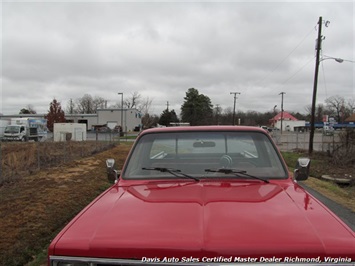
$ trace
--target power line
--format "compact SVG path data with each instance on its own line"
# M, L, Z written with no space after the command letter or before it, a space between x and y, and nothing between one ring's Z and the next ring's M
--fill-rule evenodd
M280 61L281 62L277 64L270 73L266 75L263 79L256 83L260 83L262 82L274 72L275 72L276 68L277 70L281 64L285 61L286 61L287 57L288 59L292 53L304 42L309 35L313 32L314 28L312 26L312 28L305 36L296 46L285 58Z
M323 61L327 59L333 59L339 63L346 62L348 62L355 63L354 61L342 59L343 58L338 58L330 56L329 56L322 54L322 50L321 53L321 58L320 60L322 69L324 85L326 98L328 98L327 90L327 86L325 76L325 70L324 66Z
M283 59L274 67L272 71L259 81L256 82L256 84L260 84L261 83L278 69L286 60L288 58L293 54L296 49L300 47L303 43L310 35L314 31L314 27L311 28L311 29L303 38L288 55ZM283 85L291 79L296 75L305 67L311 62L314 60L314 57L311 59L295 73L290 77L283 82L282 85ZM247 86L246 90L246 94L249 88Z
M325 75L324 66L322 61L321 67L322 66L323 79L324 83L325 90L326 98L328 98L327 93L327 89Z
M283 85L293 78L295 76L300 72L301 72L302 69L303 71L303 67L304 68L310 63L314 60L314 57L311 59L298 70L283 82L282 81L282 85Z

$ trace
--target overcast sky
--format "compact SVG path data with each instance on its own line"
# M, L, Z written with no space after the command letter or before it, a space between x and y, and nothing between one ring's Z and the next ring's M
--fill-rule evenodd
M1 86L0 114L17 114L19 110L31 104L38 113L47 113L51 102L55 97L65 110L70 99L76 100L86 94L103 97L108 100L108 106L121 102L120 92L124 93L124 98L130 97L135 91L152 100L151 113L160 115L167 106L179 113L188 89L193 88L210 98L214 107L233 108L233 96L229 92L238 92L237 110L266 112L282 106L280 92L284 92L284 110L306 113L306 106L311 106L315 63L315 41L317 37L317 23L320 16L331 23L322 26L322 34L325 38L322 47L323 55L349 60L340 64L333 60L323 60L320 65L317 103L323 103L326 98L336 95L353 100L355 96L354 76L354 16L355 6L353 1L227 1L222 3L215 1L105 1L3 1L1 5Z

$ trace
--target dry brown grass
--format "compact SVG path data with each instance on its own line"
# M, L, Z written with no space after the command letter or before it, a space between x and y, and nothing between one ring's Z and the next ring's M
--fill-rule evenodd
M322 180L315 178L310 178L306 181L304 181L305 184L315 190L324 195L330 199L338 203L343 206L345 206L354 212L355 212L355 186L345 186L341 187L333 182L329 181Z
M6 182L13 182L27 175L46 168L58 166L76 159L91 155L113 146L113 142L98 142L94 141L76 142L71 141L69 142L47 142L25 143L1 143L2 171L0 178L0 185Z
M110 186L106 177L105 160L110 157L115 158L117 162L118 167L122 166L125 159L131 146L122 144L104 152L97 154L93 157L73 161L61 166L39 171L14 182L10 182L4 183L0 190L0 230L1 234L0 243L0 265L23 265L33 259L33 255L38 253L42 249L49 244L50 240L70 219L90 202L98 195ZM20 152L10 157L8 163L14 165L26 159L31 160L27 157L19 157L24 155Z

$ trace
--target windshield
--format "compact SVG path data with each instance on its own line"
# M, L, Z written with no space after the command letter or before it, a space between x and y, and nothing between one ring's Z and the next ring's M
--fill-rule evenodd
M6 126L5 131L3 132L8 133L19 133L19 131L20 127L18 126Z
M136 144L130 157L126 168L122 174L122 179L137 179L178 178L180 177L171 173L177 172L198 178L216 178L217 176L223 178L248 178L247 175L236 175L237 170L247 174L262 178L287 178L287 172L273 144L265 134L258 132L198 132L165 132L143 135ZM230 171L218 171L221 169L233 169Z

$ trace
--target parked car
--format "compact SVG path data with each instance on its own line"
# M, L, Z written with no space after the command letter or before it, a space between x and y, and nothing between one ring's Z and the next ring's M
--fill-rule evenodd
M271 131L272 133L272 128L265 126L260 126L261 128L270 133Z
M268 127L266 126L259 126L266 131L268 131Z
M334 128L331 126L323 126L323 135L327 136L331 136L334 135Z
M307 158L299 158L294 172L290 173L280 153L268 133L261 128L236 126L202 126L198 127L173 127L149 129L140 133L121 171L115 169L115 159L107 159L108 177L114 184L75 217L55 238L49 246L48 257L50 266L69 265L134 265L148 263L168 263L172 265L182 263L197 263L201 264L249 262L318 263L350 262L355 260L355 233L334 214L299 185L299 181L307 179L311 161Z

